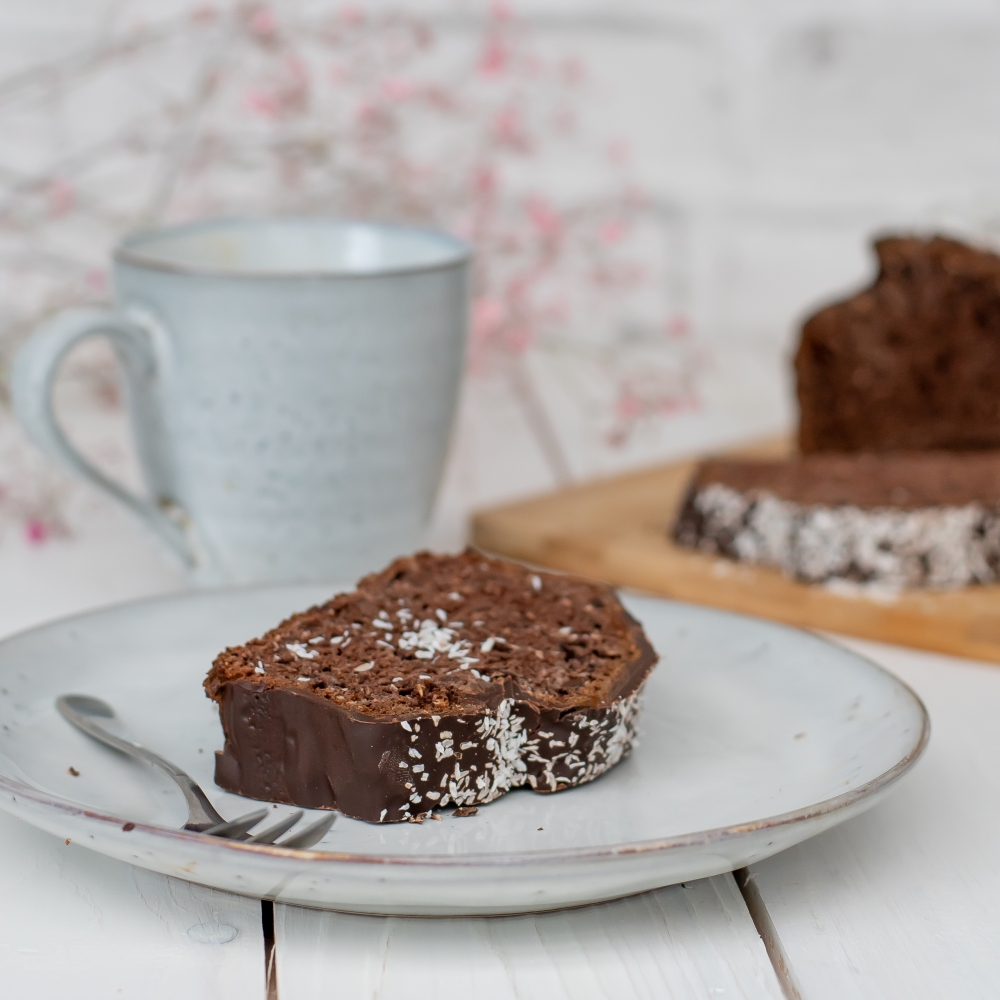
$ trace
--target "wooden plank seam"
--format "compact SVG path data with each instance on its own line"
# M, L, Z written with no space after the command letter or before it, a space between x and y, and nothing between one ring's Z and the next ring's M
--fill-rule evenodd
M757 887L754 877L746 866L733 872L734 877L755 927L761 938L786 1000L805 1000L788 957L769 913Z

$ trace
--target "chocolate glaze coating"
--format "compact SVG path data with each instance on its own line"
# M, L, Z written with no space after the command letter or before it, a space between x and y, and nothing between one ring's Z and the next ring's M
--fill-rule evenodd
M1000 506L1000 451L958 452L917 451L913 452L841 454L825 453L775 460L761 460L734 458L710 458L699 464L692 478L678 521L685 523L698 516L692 502L696 494L711 484L721 484L743 494L766 493L797 504L831 506L852 505L865 510L885 508L907 510L981 503L988 506Z

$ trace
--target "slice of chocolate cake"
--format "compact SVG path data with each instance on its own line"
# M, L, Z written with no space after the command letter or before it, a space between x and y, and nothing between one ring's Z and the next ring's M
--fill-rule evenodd
M1000 452L914 452L876 455L813 455L782 461L719 459L703 462L696 471L674 529L675 540L682 545L734 559L776 566L803 581L847 580L896 588L919 587L950 588L1000 580Z
M540 573L469 550L455 557L418 553L360 581L357 589L289 618L262 637L219 654L205 682L206 691L219 705L226 742L216 761L216 781L221 787L250 797L316 808L336 808L349 816L377 823L412 819L436 807L480 805L520 786L551 793L595 779L631 751L641 686L658 659L641 630L609 588L567 576Z
M805 322L795 362L800 413L799 446L802 453L931 449L960 450L1000 448L1000 256L949 239L887 238L874 243L880 267L875 284L854 296L825 308Z

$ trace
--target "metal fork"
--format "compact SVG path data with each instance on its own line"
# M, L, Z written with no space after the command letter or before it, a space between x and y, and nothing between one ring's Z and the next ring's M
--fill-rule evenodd
M296 810L277 823L252 837L248 832L268 815L268 809L263 808L227 822L214 808L201 788L186 772L159 755L131 739L110 705L92 696L69 694L57 698L56 706L61 715L76 728L92 738L120 752L154 766L170 777L183 792L188 808L188 819L182 829L222 838L256 844L273 844L305 815L302 810ZM280 847L306 849L318 843L332 827L338 814L332 812L276 845Z

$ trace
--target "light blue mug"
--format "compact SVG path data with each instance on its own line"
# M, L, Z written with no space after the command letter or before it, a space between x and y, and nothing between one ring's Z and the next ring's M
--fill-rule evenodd
M114 254L115 309L72 310L36 330L15 361L12 390L16 415L36 445L138 514L205 583L352 579L419 545L442 472L460 383L467 322L470 248L444 233L412 227L327 219L215 220L127 237ZM92 335L109 337L126 378L131 422L149 497L136 496L101 473L70 445L54 417L50 394L62 359L75 344Z

